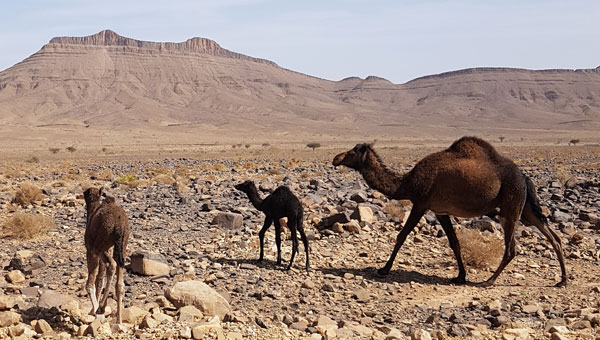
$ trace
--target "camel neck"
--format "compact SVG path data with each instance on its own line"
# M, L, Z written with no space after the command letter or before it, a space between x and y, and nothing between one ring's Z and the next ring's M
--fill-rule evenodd
M387 168L375 154L370 153L365 161L363 167L360 171L361 174L370 187L379 191L390 198L397 199L406 199L402 189L402 183L405 175L397 173Z
M94 202L87 205L86 207L87 213L87 217L86 219L88 223L87 224L88 226L91 219L97 212L101 205L101 203L99 200L98 202Z
M257 210L262 211L262 206L263 200L261 199L255 186L252 186L248 192L247 191L247 195L252 204Z

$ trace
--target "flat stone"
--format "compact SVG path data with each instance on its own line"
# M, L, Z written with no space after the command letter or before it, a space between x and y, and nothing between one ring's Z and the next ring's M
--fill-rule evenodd
M10 311L3 311L5 312L0 312L0 327L7 327L16 324L20 322L21 318L20 314Z
M218 320L215 322L208 322L197 324L192 327L192 337L195 339L205 339L206 336L210 334L214 336L216 335L218 339L224 338L223 332L222 328Z
M68 302L73 300L77 300L76 298L65 294L62 294L52 290L42 290L39 298L37 303L38 307L45 308L50 308L55 307L59 308L62 305Z
M35 328L34 328L37 333L43 334L47 334L52 332L53 330L46 320L42 319L39 320L38 319L36 325L35 323Z
M5 295L0 295L0 310L6 310L11 308L16 304L16 300L13 297Z
M416 329L411 336L411 340L430 340L432 339L431 335L428 331L421 329Z
M212 219L211 225L216 225L222 228L229 229L241 229L243 222L243 218L241 214L239 214L228 212L220 212Z
M140 328L145 329L151 329L156 328L159 324L159 322L157 320L153 319L151 315L146 315L140 324Z
M343 229L353 234L357 234L361 232L361 227L358 221L354 219L352 219L352 220L343 225Z
M25 281L25 277L21 271L19 270L13 270L9 272L8 272L5 277L8 282L10 283L17 284Z
M552 333L550 337L550 340L570 340L569 337L566 336L560 333L556 332L557 333Z
M170 267L167 263L166 259L163 255L146 251L138 250L131 255L131 262L130 267L133 272L143 275L150 276L168 276L170 272Z
M370 292L366 289L357 289L359 290L355 290L352 295L358 302L368 302L370 299Z
M522 306L522 311L525 313L530 314L537 313L541 308L541 307L537 305L529 304L530 305L526 305Z
M178 321L181 322L185 322L192 323L200 320L204 318L204 314L198 309L194 306L190 305L188 306L184 306L179 309L179 317Z
M355 219L361 222L364 222L371 223L374 221L374 217L372 209L370 207L363 205L359 205L353 212L350 216L351 219Z
M131 307L122 309L122 321L128 323L136 325L140 323L148 313L148 312L137 306L133 306Z

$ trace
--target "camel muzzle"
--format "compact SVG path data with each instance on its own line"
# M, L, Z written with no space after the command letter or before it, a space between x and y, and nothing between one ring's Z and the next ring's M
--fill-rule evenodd
M343 153L335 156L332 163L335 166L340 166L345 156L345 153Z

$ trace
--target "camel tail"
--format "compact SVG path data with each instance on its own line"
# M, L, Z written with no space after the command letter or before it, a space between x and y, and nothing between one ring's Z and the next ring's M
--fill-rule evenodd
M114 245L113 258L117 263L120 268L123 268L125 264L124 261L124 247L125 237L124 230L121 228L115 228L113 235L114 239Z
M296 228L299 229L303 229L303 209L301 205L297 215L297 221Z
M526 183L527 187L527 203L529 203L532 211L536 218L538 218L545 226L548 222L547 217L543 213L539 201L539 199L536 193L535 186L532 181L529 177L525 176Z

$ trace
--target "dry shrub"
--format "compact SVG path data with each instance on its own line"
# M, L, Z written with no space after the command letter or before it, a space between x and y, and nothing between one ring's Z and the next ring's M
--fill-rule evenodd
M561 168L560 168L556 170L554 176L563 186L571 176L570 172L565 169Z
M176 181L173 177L173 176L166 174L160 174L156 176L153 179L154 182L158 182L162 183L166 185L170 185L174 183Z
M467 265L479 269L488 269L497 266L504 252L504 245L503 240L493 235L485 236L479 231L475 229L460 228L456 230L457 237L461 248L463 262Z
M407 205L403 201L399 201L393 200L395 201L391 201L385 205L384 209L383 209L386 214L391 217L396 217L400 219L401 220L403 220L404 216L405 216L406 212L403 208Z
M257 163L250 161L248 161L244 163L243 162L242 167L245 169L251 170L255 169L260 168L260 165Z
M25 182L21 184L19 189L15 192L14 203L22 206L26 206L32 204L36 201L40 201L45 197L41 189L29 182Z
M167 174L171 173L171 170L166 168L164 168L154 165L148 165L145 167L145 171L149 176L153 177L157 176L161 174Z
M55 226L55 223L53 219L47 216L39 214L34 214L20 211L14 214L4 222L0 230L0 235L2 238L9 237L20 239L31 239L43 235L51 228Z
M277 169L270 169L267 171L269 175L281 175L281 171Z
M223 172L227 170L227 168L224 164L220 163L216 163L213 168L214 171L219 172Z

